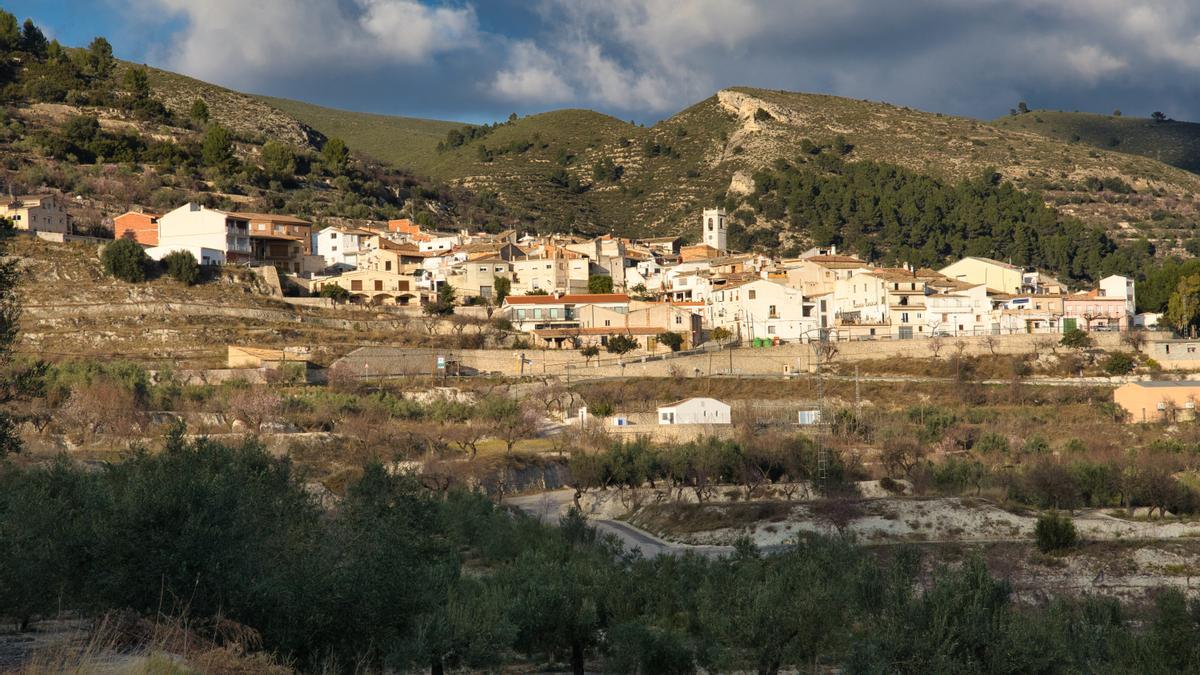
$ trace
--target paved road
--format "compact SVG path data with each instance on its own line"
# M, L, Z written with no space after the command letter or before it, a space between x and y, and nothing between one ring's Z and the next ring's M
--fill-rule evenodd
M648 532L622 521L592 517L588 520L598 532L616 537L626 550L637 550L647 557L663 555L680 555L688 552L713 557L731 554L734 549L728 546L697 546L670 542L659 538ZM547 522L556 524L559 517L565 513L573 499L573 490L566 489L526 496L512 497L505 500L506 504L516 507Z

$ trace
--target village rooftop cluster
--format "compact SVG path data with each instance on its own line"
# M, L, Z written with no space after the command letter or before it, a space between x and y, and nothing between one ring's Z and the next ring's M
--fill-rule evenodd
M1074 292L1046 273L982 257L966 257L941 268L881 267L830 248L814 248L793 259L729 251L727 214L721 209L704 209L699 222L699 243L685 246L681 237L633 239L605 235L591 240L569 235L534 236L513 230L497 233L427 231L407 218L372 227L327 226L317 230L311 222L291 216L225 211L188 203L166 213L130 212L114 218L114 235L138 241L155 260L175 251L188 251L203 265L237 264L274 267L294 293L315 296L336 285L351 302L369 306L416 305L433 302L446 284L454 289L454 303L486 306L534 339L536 346L566 349L607 345L616 335L635 340L639 350L656 351L665 332L680 335L673 349L695 347L716 336L760 346L820 340L902 339L1084 331L1118 331L1155 325L1157 316L1136 314L1133 280L1115 274L1100 280L1095 288ZM70 218L57 196L14 197L0 212L22 230L70 233Z

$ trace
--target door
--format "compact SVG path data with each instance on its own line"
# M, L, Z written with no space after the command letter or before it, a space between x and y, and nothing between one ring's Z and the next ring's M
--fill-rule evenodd
M900 326L898 335L899 339L913 339L913 328L910 326Z

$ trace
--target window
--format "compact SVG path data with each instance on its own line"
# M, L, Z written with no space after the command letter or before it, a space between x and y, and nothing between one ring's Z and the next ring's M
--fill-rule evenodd
M522 320L526 318L526 310L522 309L518 309L520 310L517 310L517 316L519 320Z
M535 308L533 311L533 317L534 319L538 319L542 318L542 310L539 308Z
M374 283L374 290L377 291L382 291L383 289L383 284L382 280L375 280Z
M676 316L675 318L675 322L678 326L678 324L682 324L682 317L680 316Z
M772 334L772 335L776 333L776 327L773 325L767 327L767 330L768 334Z
M754 290L749 290L748 293L748 297L751 301L752 300L756 299L756 291Z
M362 280L351 280L351 291L362 291Z
M772 318L777 318L777 316L776 305L770 305L769 308L769 317Z
M605 319L604 322L604 326L607 327L611 326L611 320Z
M392 271L392 262L390 261L385 261L385 271Z

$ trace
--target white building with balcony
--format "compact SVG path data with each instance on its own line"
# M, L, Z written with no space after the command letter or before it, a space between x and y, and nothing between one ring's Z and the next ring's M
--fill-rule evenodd
M322 256L327 267L344 270L357 269L360 256L379 247L376 233L349 228L330 226L319 231L314 238L314 254Z
M158 221L159 234L157 250L166 253L176 250L199 251L204 249L221 252L227 262L246 262L252 259L253 251L250 238L249 220L242 215L209 208L193 203L188 203L161 216Z
M806 299L800 291L773 281L759 279L740 283L733 283L712 291L705 300L709 326L713 328L722 327L744 340L763 339L791 342L819 339L819 329L822 325L819 304L811 298Z

